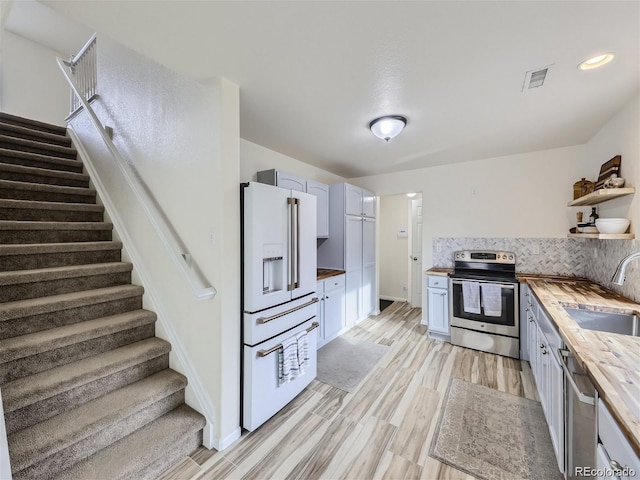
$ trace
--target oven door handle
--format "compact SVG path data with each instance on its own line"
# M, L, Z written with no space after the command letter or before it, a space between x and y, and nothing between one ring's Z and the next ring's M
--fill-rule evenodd
M515 289L515 285L511 285L507 284L508 285L502 284L496 284L502 288L507 289ZM453 280L452 278L451 283L454 284L460 284L460 285L464 282L459 280ZM488 283L495 284L494 282L486 281L476 281L478 283ZM470 281L474 281L475 280L468 280Z
M573 356L569 350L560 348L558 350L561 355L561 362L560 362L565 374L565 376L569 381L574 391L580 402L590 405L595 405L595 397L590 396L582 392L576 383L574 378L567 365L566 359Z

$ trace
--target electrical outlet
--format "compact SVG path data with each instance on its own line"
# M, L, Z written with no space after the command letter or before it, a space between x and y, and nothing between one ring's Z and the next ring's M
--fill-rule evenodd
M437 246L436 244L436 252L440 253L442 250L442 246L438 244Z
M407 291L408 288L407 283L404 283L403 286L403 290L406 291Z
M214 244L216 239L216 236L214 231L212 229L209 234L209 240L211 244Z
M538 244L534 244L532 250L534 255L540 255L540 246Z

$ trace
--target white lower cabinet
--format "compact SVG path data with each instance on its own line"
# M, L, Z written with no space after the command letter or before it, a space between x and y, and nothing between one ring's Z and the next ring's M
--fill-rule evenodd
M534 295L529 291L526 314L528 357L539 397L548 426L559 470L564 473L564 372L560 363L558 348L562 345L562 341Z
M345 328L345 311L346 306L345 287L345 275L333 276L318 282L317 293L319 299L318 312L318 317L321 327L318 343L318 347L322 346L338 336Z
M597 408L598 436L597 459L597 471L599 479L626 479L637 478L640 474L640 459L636 454L608 409L602 400L598 398Z
M428 331L430 336L434 335L440 338L450 336L449 305L448 278L435 275L428 275L427 281Z

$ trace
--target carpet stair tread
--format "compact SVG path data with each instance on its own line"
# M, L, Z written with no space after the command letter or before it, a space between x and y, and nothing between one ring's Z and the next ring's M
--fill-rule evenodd
M38 166L49 169L55 169L63 171L71 171L79 173L83 170L83 165L80 160L60 157L53 155L48 155L9 149L0 147L0 163L5 163L32 166ZM18 163L22 161L25 163Z
M98 275L105 275L123 272L131 272L133 268L132 264L128 262L114 262L110 263L82 265L76 265L38 269L17 271L0 272L0 286L5 286L73 278L82 277L88 277Z
M2 394L5 413L9 413L68 391L106 376L113 374L126 368L169 353L171 349L170 343L156 337L147 339L112 350L75 362L64 365L7 383L2 386Z
M9 435L10 455L13 470L18 472L39 462L50 456L99 432L124 418L128 418L156 402L186 387L187 382L185 377L168 369L93 400L47 420Z
M0 230L112 230L113 226L111 222L45 222L23 221L18 221L0 220Z
M88 185L90 178L86 173L71 172L52 169L4 163L0 163L0 174L5 173L35 177L43 177L36 182L39 183L46 183L48 184L53 181L63 181L65 180L78 183L86 183L85 189ZM21 181L19 178L14 181ZM33 183L28 180L24 180L27 182Z
M4 122L0 121L0 132L5 135L18 137L28 139L70 147L72 142L70 137L66 136L66 131L63 133L53 133L34 128Z
M0 198L0 209L23 209L46 210L82 211L89 212L104 212L104 208L102 205L82 203L62 202L55 202L15 199L4 199Z
M199 431L204 427L205 421L201 415L186 405L182 405L117 442L109 447L80 462L73 467L55 476L55 480L85 480L91 478L98 472L111 480L147 478L143 474L145 466L160 463L175 444L180 435L185 435Z
M84 251L122 250L122 242L116 241L100 241L98 242L74 242L56 243L34 244L14 244L0 245L0 257L4 256L38 254L61 253L66 253Z
M5 135L0 133L0 143L5 148L21 150L25 149L36 150L36 153L48 152L47 154L53 153L57 156L60 156L66 158L77 158L77 152L75 148L48 143Z
M0 112L0 122L7 124L25 126L32 129L38 129L44 131L61 135L66 135L66 128L62 126L57 125L44 122L15 115L4 112Z
M0 304L0 321L4 321L34 315L49 313L93 304L106 302L110 300L140 296L145 292L142 286L127 284L77 292L73 292L30 299L14 301Z
M157 317L153 312L145 310L138 310L115 315L72 324L16 337L0 340L0 364L22 358L53 350L96 338L105 336L155 322Z
M6 180L2 179L0 182L0 189L11 190L22 190L43 192L55 194L56 193L62 193L70 195L87 196L95 196L96 192L95 189L86 187L78 187L54 185L28 182L23 182L11 180Z

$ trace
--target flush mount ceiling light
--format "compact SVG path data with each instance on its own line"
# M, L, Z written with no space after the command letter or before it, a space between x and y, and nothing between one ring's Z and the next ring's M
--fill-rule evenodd
M606 64L613 60L615 56L613 53L605 53L585 60L578 65L579 70L588 70L592 69L597 68Z
M385 116L374 119L370 122L369 127L371 131L375 136L388 142L391 139L395 137L403 130L406 125L407 121L406 117L395 115L390 116Z
M410 198L412 198L416 196L416 193L412 192L408 193L406 193L406 196Z

